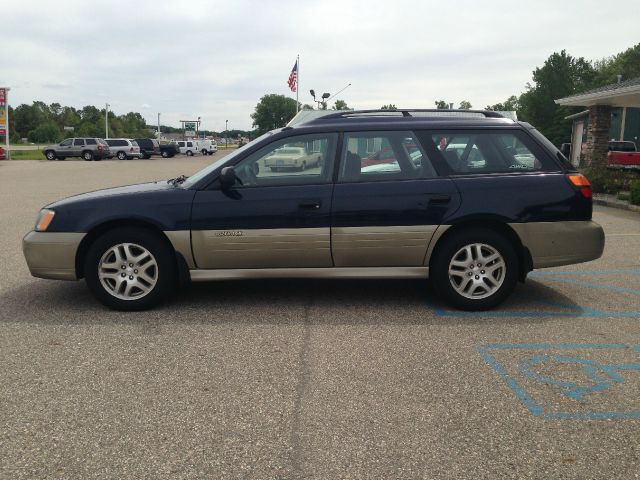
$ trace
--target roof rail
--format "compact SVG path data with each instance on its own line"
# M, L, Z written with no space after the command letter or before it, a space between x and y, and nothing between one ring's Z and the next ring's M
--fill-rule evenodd
M422 115L411 115L418 113L431 113L435 116L458 116L455 114L472 114L481 115L488 118L506 118L501 114L495 111L479 110L445 109L368 109L364 110L348 110L338 111L314 119L314 121L322 121L330 119L355 117L378 116L382 114L395 113L401 113L403 117L407 117L424 116Z

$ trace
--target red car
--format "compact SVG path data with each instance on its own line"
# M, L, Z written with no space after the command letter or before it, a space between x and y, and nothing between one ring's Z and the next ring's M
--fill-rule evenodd
M0 147L0 160L2 160L6 159L6 153L4 148Z

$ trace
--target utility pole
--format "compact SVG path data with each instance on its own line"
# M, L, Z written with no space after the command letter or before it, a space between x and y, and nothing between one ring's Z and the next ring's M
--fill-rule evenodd
M228 149L228 120L225 120L225 149Z
M110 106L107 102L106 104L105 113L105 139L108 139L108 118L109 106Z
M6 159L9 160L11 159L10 146L10 141L9 118L9 110L8 93L10 90L9 86L4 89L4 96L5 118L5 139L6 147L5 151Z
M160 138L160 133L161 135L160 126L160 112L158 112L157 117L157 131L158 141Z

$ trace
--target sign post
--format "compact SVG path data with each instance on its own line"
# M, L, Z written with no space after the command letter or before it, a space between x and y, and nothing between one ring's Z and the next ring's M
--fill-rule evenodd
M10 139L8 111L8 98L7 92L11 89L7 88L0 88L0 136L5 136L6 152L5 154L8 161L10 158Z

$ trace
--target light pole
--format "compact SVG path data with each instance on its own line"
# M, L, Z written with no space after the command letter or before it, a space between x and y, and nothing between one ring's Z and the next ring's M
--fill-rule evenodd
M108 139L108 118L109 106L110 106L107 102L106 104L105 113L105 139Z
M159 141L161 135L160 124L160 112L158 112L157 115L157 127L158 125L157 131L157 135Z
M315 101L318 105L318 109L321 110L326 110L327 108L327 102L326 100L331 96L330 93L323 93L321 97L321 101L316 99L315 91L311 88L310 93Z
M228 149L228 120L225 120L225 150Z

